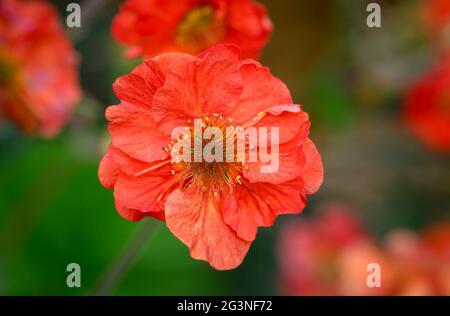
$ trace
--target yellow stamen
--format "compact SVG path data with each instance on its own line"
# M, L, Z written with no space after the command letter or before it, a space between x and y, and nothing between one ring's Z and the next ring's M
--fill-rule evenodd
M203 5L195 8L188 13L181 21L178 26L175 36L175 43L189 50L198 51L210 46L219 41L223 35L224 31L223 23L216 18L214 8L209 5Z

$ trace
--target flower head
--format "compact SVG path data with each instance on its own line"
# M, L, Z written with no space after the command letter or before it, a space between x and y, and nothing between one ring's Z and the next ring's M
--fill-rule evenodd
M62 30L56 11L45 1L37 0L32 1L10 0L2 0L0 4L0 114L12 120L25 131L31 133L38 133L45 136L52 136L58 132L67 120L73 107L79 99L80 93L77 81L77 58L69 40Z
M289 295L381 295L388 287L388 271L383 270L383 288L369 288L366 283L367 275L366 267L370 262L385 263L385 258L380 249L368 238L359 222L353 217L345 206L334 204L330 204L323 208L319 216L313 220L307 220L289 223L282 232L279 243L278 252L280 275L279 281L282 292Z
M432 226L426 229L422 234L418 234L404 230L395 230L387 237L387 249L395 269L395 295L450 295L450 223L445 222L438 225Z
M189 247L192 258L208 261L215 269L233 269L241 263L257 233L257 228L271 226L279 214L297 214L305 207L306 195L316 192L322 183L323 171L320 155L308 136L310 123L308 116L299 105L294 104L287 88L280 80L272 76L268 69L251 60L241 60L238 47L219 44L196 57L181 53L167 53L145 62L129 74L118 79L114 85L114 91L122 102L107 109L106 114L112 139L111 146L100 164L99 177L104 186L114 190L116 207L120 214L130 220L139 220L146 216L152 216L165 221L173 234ZM250 137L241 138L243 151L239 153L236 136L219 138L218 134L229 135L229 128L253 128L268 127L269 132L255 144ZM214 139L215 147L210 151L217 159L208 161L206 153ZM269 172L260 171L276 160L279 166ZM239 155L249 156L254 152L258 153L255 160L239 159ZM186 133L173 138L173 131L183 127ZM215 137L206 137L207 130L215 131ZM194 132L199 128L204 130L203 138ZM262 152L270 155L270 161L263 159ZM181 146L194 144L193 150ZM271 137L276 130L279 138ZM232 139L227 145L226 139Z
M152 57L160 53L169 52L183 52L196 54L218 43L239 45L245 58L257 58L272 32L272 25L263 6L251 0L127 0L113 21L112 30L114 37L120 42L129 47L127 53L129 57L141 56Z
M397 228L387 236L381 247L363 231L362 227L348 211L345 206L332 204L325 207L320 215L311 220L292 222L283 229L277 248L280 272L278 280L283 293L290 295L450 295L450 224L444 223L428 228L424 233L418 234ZM373 269L377 266L379 270L378 286L368 286L376 277L371 273L378 273Z
M431 148L444 153L450 153L450 59L450 55L440 61L411 88L406 97L404 109L404 115L406 123L412 132L422 141Z

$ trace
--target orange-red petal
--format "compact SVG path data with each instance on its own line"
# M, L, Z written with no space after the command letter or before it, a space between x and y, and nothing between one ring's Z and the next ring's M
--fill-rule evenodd
M165 220L163 211L157 212L142 212L138 210L128 208L123 205L118 201L116 201L115 205L116 209L121 216L127 220L135 222L140 221L142 218L147 217L152 217L159 220L163 221Z
M302 147L305 157L305 163L303 169L302 176L304 183L304 192L307 194L312 194L316 192L320 187L323 181L324 172L322 160L320 154L317 149L313 142L309 138L305 140Z
M99 179L101 183L104 187L109 189L113 189L118 177L120 173L120 170L118 165L115 161L113 157L113 153L110 147L105 155L101 160L98 172Z
M240 265L249 249L251 242L239 238L236 234L223 220L219 197L213 197L200 188L191 187L185 190L177 190L168 196L165 205L165 210L167 226L173 234L189 247L191 256L196 259L209 262L212 267L219 270L227 270L232 269Z
M271 75L269 69L261 66L255 63L246 62L241 65L240 71L244 84L244 89L234 110L229 115L234 118L236 124L242 125L270 107L286 104L293 104L289 89L279 80Z
M303 184L302 177L290 182L278 185L274 185L267 183L259 183L240 185L234 191L224 195L222 201L222 208L224 220L236 233L239 237L245 240L251 241L255 239L258 227L268 227L272 225L279 214L297 214L301 212L306 205L306 201L304 197L300 192Z
M119 201L124 206L128 208L138 210L144 212L158 212L162 210L165 198L171 191L174 184L169 168L166 167L167 171L166 175L145 174L141 176L130 176L122 173L120 174L114 187L114 193L115 199Z
M166 134L159 130L157 125L153 120L150 112L144 108L133 105L129 103L124 103L114 106L110 106L106 111L106 117L110 122L108 129L112 136L112 142L113 146L120 149L131 157L140 160L147 162L151 162L167 158L169 154L163 149L171 142L170 134Z
M243 83L239 73L239 62L237 58L229 58L230 54L223 55L227 48L224 48L220 50L214 49L203 54L203 59L199 59L194 61L190 59L181 59L176 63L168 66L166 79L163 87L156 92L154 96L153 106L154 116L156 121L166 120L181 121L199 117L203 114L221 113L225 114L233 110L239 97L242 93Z

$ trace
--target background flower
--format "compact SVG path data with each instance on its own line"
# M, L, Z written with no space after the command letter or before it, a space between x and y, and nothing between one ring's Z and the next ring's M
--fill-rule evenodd
M404 114L406 122L413 133L426 144L432 148L446 153L450 152L450 54L437 62L430 71L422 76L415 85L412 86L406 97Z
M143 55L151 58L159 53L174 51L185 52L195 54L213 45L221 43L226 44L235 44L241 47L243 56L247 58L258 58L272 31L272 25L264 6L252 0L127 0L122 6L119 12L114 19L112 26L112 33L118 41L128 46L127 56L132 57Z
M351 214L345 206L337 204L330 204L322 208L320 214L316 218L299 221L293 221L284 228L281 234L277 250L279 261L280 274L278 280L282 292L287 295L382 295L388 293L389 285L389 270L385 268L386 259L384 254L367 235L360 224ZM374 262L383 265L383 288L368 288L366 281L368 274L366 268L368 264Z
M447 222L429 227L422 233L418 234L398 228L386 235L383 242L376 242L369 232L363 232L363 226L357 222L348 207L337 204L330 204L322 207L317 216L312 219L294 221L285 226L281 234L277 250L279 265L279 273L278 280L281 291L288 295L412 295L449 295L450 227ZM380 287L368 287L367 280L372 270L368 270L368 266L374 263L380 267Z
M80 99L80 90L78 86L77 61L77 55L73 49L69 39L63 30L57 13L51 5L44 1L37 0L33 1L5 0L0 3L0 112L13 121L21 128L28 133L36 133L46 136L52 136L59 132L62 127L68 120L72 109Z

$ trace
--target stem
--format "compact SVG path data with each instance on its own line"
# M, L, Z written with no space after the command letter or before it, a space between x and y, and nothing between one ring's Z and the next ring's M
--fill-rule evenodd
M152 234L157 221L145 219L143 221L137 229L135 233L124 247L120 254L110 265L96 284L97 284L91 292L92 295L107 295L118 283L129 269Z

